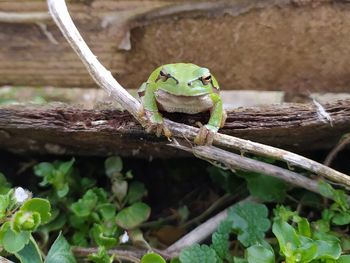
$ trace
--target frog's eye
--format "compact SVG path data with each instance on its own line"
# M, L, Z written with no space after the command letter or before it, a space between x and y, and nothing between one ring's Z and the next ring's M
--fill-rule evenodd
M207 75L209 76L204 76L200 78L202 82L204 85L208 85L211 81L212 79L211 75Z
M164 81L165 81L169 78L169 74L166 73L162 70L161 70L157 79L157 80L162 79Z

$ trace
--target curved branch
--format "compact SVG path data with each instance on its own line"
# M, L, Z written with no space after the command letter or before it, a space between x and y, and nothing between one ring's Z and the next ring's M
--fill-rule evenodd
M50 21L51 19L49 14L48 13L40 12L29 12L25 13L11 12L4 12L0 11L0 22L7 23L36 23Z
M108 70L97 60L84 41L74 24L69 14L64 0L48 0L48 4L51 15L72 47L86 66L90 74L99 86L108 92L114 98L140 122L144 120L139 116L140 103L134 98L116 81ZM243 152L249 152L259 155L268 156L276 159L285 161L293 165L307 170L336 182L344 184L350 188L350 178L346 175L319 163L296 154L273 147L218 133L214 139L214 145L221 146L230 149L234 149ZM170 121L165 119L165 123L174 136L180 138L186 137L193 140L198 132L198 128Z

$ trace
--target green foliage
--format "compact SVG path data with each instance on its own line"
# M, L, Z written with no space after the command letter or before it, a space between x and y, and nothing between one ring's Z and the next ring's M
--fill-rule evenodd
M340 257L341 253L340 241L337 237L330 234L326 235L322 235L318 232L313 233L306 218L302 218L295 214L289 213L290 217L298 226L297 230L287 222L289 220L285 216L287 209L278 208L275 212L276 215L272 228L273 233L277 238L282 255L286 257L286 262L313 262L316 260L336 260ZM322 236L323 240L318 239ZM282 216L278 215L282 213ZM286 220L282 220L283 217Z
M124 173L122 159L114 155L104 162L106 176L97 184L95 180L89 179L92 175L96 178L94 168L89 168L86 176L81 177L73 159L67 162L58 161L40 163L34 167L35 174L41 178L41 185L46 188L38 197L32 198L32 193L21 188L12 189L4 176L0 172L0 249L3 256L11 255L16 257L23 263L42 263L48 248L59 231L63 231L72 245L89 247L94 246L98 247L97 253L90 254L87 258L92 262L101 263L112 263L115 258L110 255L109 249L130 241L149 247L146 239L158 231L147 231L145 236L142 231L147 228L139 226L150 217L151 208L142 201L147 192L145 185L133 179L132 171ZM303 202L306 197L305 191L291 189L286 200L287 186L279 180L255 173L223 171L215 167L208 170L212 179L226 191L237 195L249 193L265 202L269 202L270 214L267 205L249 202L238 203L230 208L226 219L222 221L211 237L211 243L203 245L197 244L187 248L180 252L179 258L172 258L171 263L204 262L223 263L271 263L275 262L298 263L338 263L350 262L350 256L345 253L350 250L350 239L347 229L350 219L348 198L345 192L321 181L319 187L323 196L332 199L335 203L320 202L321 198L313 198L311 203ZM146 225L160 225L164 222L177 223L178 229L187 224L188 216L194 217L193 208L198 206L187 203L189 199L207 188L196 191L179 202L177 207L182 207L171 215ZM61 233L49 251L45 262L75 262L70 246ZM141 263L166 263L165 259L155 253L147 253L141 258ZM273 202L284 202L293 207L278 205L273 209ZM301 213L294 211L296 198ZM209 186L209 190L215 192L216 188ZM106 183L110 188L101 188ZM181 180L181 176L177 175L177 180ZM179 189L168 189L175 192ZM198 189L202 187L200 180ZM272 222L272 231L269 230Z
M121 158L118 156L114 156L106 159L105 164L105 171L107 176L112 177L112 176L117 174L121 172L123 168L123 166Z
M222 262L218 257L214 249L206 245L199 245L197 244L185 249L180 253L180 259L181 263L217 263Z
M113 256L109 256L105 248L106 247L100 246L98 251L97 253L93 253L88 256L88 260L89 258L92 262L99 263L112 263L114 261L114 257Z
M14 254L19 259L21 263L37 263L42 262L42 259L41 252L37 245L35 240L31 237L28 243L21 250Z
M260 242L264 239L265 233L270 227L270 222L268 218L268 210L265 205L248 202L240 203L236 205L229 209L228 214L228 218L234 222L232 226L238 236L238 240L246 247L250 246L256 243L256 242Z
M24 248L25 245L29 243L30 237L30 233L29 231L25 231L15 232L15 231L11 229L10 222L6 222L1 226L0 231L0 244L7 252L11 253L15 253L19 251Z
M331 221L333 224L338 225L346 225L350 223L350 214L348 198L344 191L342 190L338 190L334 189L331 185L321 180L319 183L319 188L320 192L323 196L334 200L334 202L330 207L330 209L326 212L328 213L327 217L329 217L327 219L323 218L326 222L327 223L325 224L330 223L326 221Z
M10 191L11 187L11 185L7 180L4 174L0 172L0 195L4 195L8 193Z
M73 255L69 244L64 237L63 237L61 233L59 235L51 247L49 251L45 260L45 263L75 263L76 261Z
M150 207L144 203L140 202L136 203L135 203L130 206L125 208L119 212L116 218L116 223L121 227L125 229L131 229L136 227L140 224L148 219L150 215Z
M68 194L70 185L70 177L73 171L73 165L75 161L74 158L67 162L63 162L57 161L52 163L44 162L40 163L34 167L34 172L36 176L42 177L42 182L39 184L42 186L47 186L52 185L55 190L56 195L61 198L66 196Z
M257 263L255 262L264 263L273 263L275 262L275 258L273 249L271 247L267 248L262 245L258 244L259 245L254 245L248 248L247 249L247 259L248 263Z
M141 263L166 263L166 261L159 255L155 253L147 253L149 254L145 254L141 259Z
M237 171L237 175L241 176L243 178L247 181L247 187L251 195L258 198L263 201L268 202L275 201L282 202L286 196L287 189L287 185L281 180L273 177L268 176L258 173L251 172Z

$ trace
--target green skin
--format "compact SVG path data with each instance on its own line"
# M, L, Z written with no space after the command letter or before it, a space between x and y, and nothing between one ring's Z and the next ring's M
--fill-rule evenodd
M148 113L150 124L163 125L163 120L162 116L159 112L157 98L155 94L159 89L173 95L177 99L178 97L180 108L181 106L181 98L188 97L199 97L203 95L208 95L212 102L211 112L209 122L204 126L210 131L215 133L222 125L224 113L222 100L219 94L219 86L217 80L210 74L209 70L190 63L178 63L174 64L169 64L161 66L152 72L147 82L143 83L138 92L139 92L144 109ZM206 82L202 79L208 76L212 76L210 80ZM198 106L194 105L192 106L195 108ZM162 70L163 77L161 74L160 74ZM165 72L166 77L163 76Z

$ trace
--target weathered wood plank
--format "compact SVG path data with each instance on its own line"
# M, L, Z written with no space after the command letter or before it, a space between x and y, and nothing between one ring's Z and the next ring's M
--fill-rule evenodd
M130 156L146 158L160 158L185 156L183 152L178 152L166 146L167 141L146 133L134 120L128 113L110 109L90 110L59 104L48 106L0 106L0 148L18 153L66 154L81 155L101 155L118 154L124 156ZM306 151L320 149L328 149L333 146L343 134L350 132L350 100L343 100L323 105L332 118L332 123L327 122L326 119L320 118L317 107L314 103L304 104L292 104L270 105L248 108L239 108L229 112L227 122L221 132L251 140L298 151ZM198 121L206 122L207 115L194 115L174 114L167 116L177 121L194 125Z
M264 0L182 1L177 0L161 1L144 0L126 1L91 0L87 1L70 1L69 9L74 19L86 41L102 62L127 88L137 88L157 65L178 61L189 61L209 67L217 76L223 89L281 90L293 93L313 91L349 91L349 76L350 36L349 3L345 1ZM0 14L0 66L0 85L38 85L91 87L95 85L76 56L50 20L40 19L37 24L32 21L5 23ZM46 13L47 9L45 1L24 0L20 1L5 0L0 2L0 12L14 12L20 14L33 12Z

